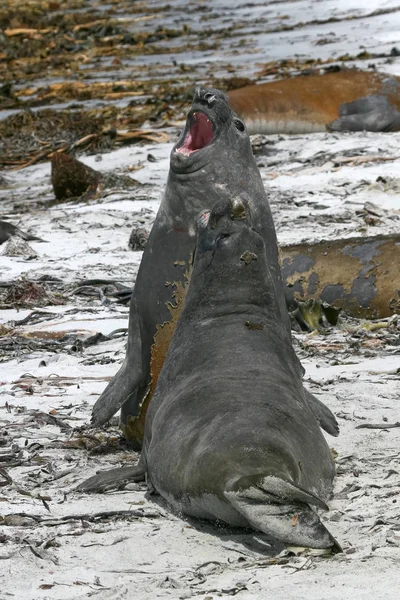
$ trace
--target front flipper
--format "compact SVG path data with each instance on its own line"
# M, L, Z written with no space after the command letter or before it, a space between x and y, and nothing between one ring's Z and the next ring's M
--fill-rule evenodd
M109 491L123 488L127 483L134 482L144 481L145 477L145 472L139 461L138 465L131 467L122 467L104 471L97 474L84 481L75 488L78 491L89 493L103 493Z
M324 502L309 492L293 484L273 476L267 476L259 484L241 488L239 482L237 491L225 491L224 494L226 498L242 516L246 518L250 526L286 543L294 545L315 548L330 548L335 552L341 552L341 547L322 523L314 510L310 508L309 504L327 508Z
M317 420L321 428L325 430L329 434L335 437L339 436L339 426L336 419L334 415L327 406L323 403L309 391L305 388L304 388L306 399L310 409L313 413Z
M124 402L128 401L130 406L131 414L135 414L134 410L137 403L137 414L140 413L140 398L138 392L143 379L142 366L142 340L137 307L135 302L132 299L130 310L129 323L128 344L126 356L123 364L118 372L112 379L106 388L97 400L92 410L92 415L91 422L93 426L99 427L106 423L120 408Z

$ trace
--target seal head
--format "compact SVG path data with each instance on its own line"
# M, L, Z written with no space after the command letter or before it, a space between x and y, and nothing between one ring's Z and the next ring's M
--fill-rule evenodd
M221 144L235 144L242 136L245 140L248 136L244 122L235 115L230 108L227 96L222 91L200 87L195 90L193 103L187 117L186 125L178 141L172 150L171 157L171 169L178 173L192 173L202 168L211 160L216 158L216 154L221 151L221 145L217 145L221 137Z

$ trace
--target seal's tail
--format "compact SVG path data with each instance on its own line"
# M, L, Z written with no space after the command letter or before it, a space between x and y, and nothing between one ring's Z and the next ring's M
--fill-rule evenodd
M329 509L324 502L311 493L293 484L273 476L267 476L256 484L249 487L240 487L240 482L234 486L238 490L225 492L225 497L248 522L250 526L289 544L314 548L331 548L333 552L341 552L342 548L322 523L318 515L309 505L315 505L326 510Z

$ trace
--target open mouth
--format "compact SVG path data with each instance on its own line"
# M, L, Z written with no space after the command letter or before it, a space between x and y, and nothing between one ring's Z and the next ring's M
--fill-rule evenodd
M181 153L188 156L188 155L205 147L213 141L214 135L213 127L212 123L204 113L200 112L196 112L191 115L191 126L181 146L176 148L176 152Z

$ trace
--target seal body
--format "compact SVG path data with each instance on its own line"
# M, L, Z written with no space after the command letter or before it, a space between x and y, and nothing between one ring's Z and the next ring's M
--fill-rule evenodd
M282 276L286 284L285 288L286 300L289 307L296 308L298 300L305 301L316 298L357 318L385 318L400 313L400 274L398 266L400 262L400 234L390 234L371 237L348 238L340 240L320 241L313 244L299 244L281 248L282 256Z
M332 486L334 466L329 449L306 398L302 383L302 370L292 347L290 333L280 316L279 293L270 267L265 242L250 204L244 201L223 201L215 206L206 225L201 222L192 275L184 306L147 415L141 463L150 485L178 509L190 515L259 529L287 543L322 548L338 545L322 524L312 505L325 508Z
M230 108L227 97L219 90L199 88L195 93L184 131L172 150L169 175L165 192L142 258L130 304L129 327L126 357L122 366L94 406L92 420L95 425L100 425L108 420L122 404L121 423L126 437L136 445L142 441L144 422L144 409L148 403L155 386L183 300L188 279L190 258L195 246L195 225L197 216L201 210L210 208L222 198L234 198L246 192L251 199L254 220L267 243L266 250L272 278L279 292L279 308L282 320L290 327L284 296L279 265L275 231L270 209L262 181L252 153L250 141L245 125ZM172 327L163 325L172 322Z
M375 71L362 71L355 69L342 69L336 72L314 73L243 87L228 93L231 106L246 122L250 133L261 133L272 134L276 133L297 134L329 130L330 131L400 131L400 78Z

